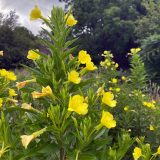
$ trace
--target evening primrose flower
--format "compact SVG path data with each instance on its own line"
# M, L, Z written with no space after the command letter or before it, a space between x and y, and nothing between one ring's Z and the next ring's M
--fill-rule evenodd
M26 150L28 146L31 141L35 138L34 135L22 135L21 138L22 144L25 148Z
M18 104L18 100L11 98L7 98L6 100L14 104L15 105L17 105Z
M51 96L53 93L51 88L49 87L51 86L46 86L48 87L42 87L42 92L41 93L39 92L35 92L37 91L32 92L32 97L35 99L47 96Z
M119 64L117 62L115 65L115 68L118 68L119 66Z
M107 127L108 129L116 127L116 121L114 119L113 115L109 112L104 111L102 112L101 125Z
M118 101L114 100L114 96L113 93L109 92L105 92L103 95L102 102L110 107L115 107L117 102Z
M16 76L13 72L9 71L8 71L4 69L0 69L0 76L5 77L7 80L14 81L18 78Z
M72 71L68 73L68 81L72 82L76 84L79 84L81 80L80 76L79 78L79 73L74 70L72 70Z
M119 88L115 88L116 93L117 92L120 92L121 89Z
M156 129L152 126L154 125L150 125L149 128L150 131L154 131Z
M35 52L36 51L30 50L28 52L27 58L31 60L35 60L39 59L40 55Z
M9 88L9 95L10 97L17 96L17 95L14 89Z
M130 50L131 54L130 52L131 55L136 54L142 50L139 48L133 48Z
M76 20L72 14L67 15L69 14L67 14L65 15L66 23L68 26L72 26L76 25L78 21Z
M157 154L159 154L160 156L160 145L157 149Z
M86 115L88 112L88 104L83 101L85 101L84 97L79 95L76 95L72 97L71 96L69 102L68 111L73 111L81 115Z
M13 72L8 72L8 74L6 76L7 79L12 81L16 81L17 77L16 76Z
M123 76L120 78L124 81L127 79L125 78L127 77Z
M152 109L155 109L155 103L153 101L149 102L144 101L143 104L145 106Z
M92 71L97 69L97 68L94 64L93 62L87 62L86 64L86 68L85 66L86 70Z
M3 103L3 99L1 97L0 99L0 109L2 107Z
M119 81L115 78L112 78L111 81L114 85L115 84Z
M104 86L100 87L99 87L97 91L97 96L103 95L105 93L104 88Z
M23 103L21 108L28 110L34 110L34 108L30 105L32 104Z
M134 160L138 160L142 155L142 152L140 148L139 147L135 147L134 150L133 154Z
M85 64L91 62L91 58L89 54L87 54L87 51L81 50L80 52L79 50L78 56L78 60L81 64Z
M26 150L27 148L31 141L32 141L36 138L42 134L46 131L46 128L44 128L40 130L35 132L30 135L22 135L21 138L22 145L25 147Z
M42 18L42 13L40 9L36 4L35 7L31 10L30 15L30 20L36 20L40 18Z
M18 87L18 90L26 86L26 84L32 83L37 81L35 80L37 79L33 79L24 81L21 82L17 82L16 85L17 89Z
M125 108L124 106L124 111L128 111L128 106L126 106Z
M20 89L24 87L26 87L24 86L28 83L25 81L21 82L17 82L16 85L17 88Z
M42 93L47 94L45 95L49 95L48 96L53 94L52 89L51 90L50 86L45 86L47 87L42 87Z
M5 77L7 75L8 71L5 69L0 69L0 76Z

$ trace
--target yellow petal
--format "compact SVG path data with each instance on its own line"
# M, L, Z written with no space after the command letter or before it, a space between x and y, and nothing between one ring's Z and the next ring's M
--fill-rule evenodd
M78 21L76 20L72 14L68 15L69 14L66 14L65 18L66 20L67 18L66 23L68 26L72 26L76 25Z
M42 14L40 9L37 5L31 10L30 15L30 20L36 20L42 17Z
M76 84L79 84L81 80L80 76L79 78L79 73L74 70L72 70L72 71L68 73L68 81L72 82Z
M35 138L34 135L22 135L21 138L22 145L25 147L26 150L28 146L31 141Z

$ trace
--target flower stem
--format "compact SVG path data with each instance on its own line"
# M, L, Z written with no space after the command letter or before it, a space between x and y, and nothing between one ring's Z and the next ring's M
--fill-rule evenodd
M64 148L61 148L60 151L60 160L64 160L65 155Z
M78 160L79 155L80 151L78 150L76 154L76 160Z

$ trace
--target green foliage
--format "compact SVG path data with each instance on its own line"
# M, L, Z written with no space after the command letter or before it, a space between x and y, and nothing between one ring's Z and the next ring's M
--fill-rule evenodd
M112 1L106 0L71 0L66 2L72 6L74 15L79 20L73 31L73 35L79 37L79 39L77 42L79 49L84 49L90 52L95 62L99 62L101 58L98 54L103 52L105 50L109 50L113 52L116 60L120 65L122 67L128 67L128 61L125 56L129 49L134 47L138 44L135 43L136 39L134 32L136 27L135 23L137 19L140 15L144 13L144 8L141 3L141 0L137 1L138 0L125 0L121 1L117 0Z
M145 12L145 14L140 16L137 20L136 30L135 32L137 37L137 41L141 42L151 36L155 34L159 34L160 32L160 19L159 15L160 5L160 1L158 0L143 0L142 3L143 1L142 5L144 6L146 14Z
M19 67L21 67L21 64L26 64L30 65L30 64L26 59L27 51L31 48L37 48L39 43L37 39L27 28L19 26L18 21L18 17L15 12L16 11L11 11L6 17L2 16L0 21L2 21L0 25L0 50L3 51L4 51L4 57L0 57L0 67L2 68L11 69Z
M160 42L160 35L156 34L154 35L153 35L145 39L142 44L142 50L141 55L144 61L147 72L148 72L149 78L150 79L155 82L158 82L159 84L160 73L159 69L160 65L159 66L160 56L160 46L159 48Z
M131 73L129 77L131 81L131 86L132 84L134 88L138 90L144 89L145 86L147 81L147 74L145 70L144 63L142 61L142 59L141 59L139 54L135 54L132 56L131 63L131 67L130 71Z

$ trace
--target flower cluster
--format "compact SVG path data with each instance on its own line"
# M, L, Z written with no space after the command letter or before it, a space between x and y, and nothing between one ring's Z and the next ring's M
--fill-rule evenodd
M5 78L6 80L15 81L16 81L17 77L16 76L13 72L9 71L8 71L5 69L1 69L0 72L0 76Z

